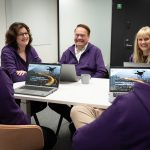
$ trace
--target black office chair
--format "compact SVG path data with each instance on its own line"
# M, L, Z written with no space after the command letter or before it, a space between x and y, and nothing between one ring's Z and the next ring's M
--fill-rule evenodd
M30 101L31 107L31 116L33 116L36 124L39 125L40 125L38 118L36 113L41 111L47 107L47 103L46 102L42 102Z
M60 135L59 134L60 128L64 117L62 116L64 115L60 115L60 116L57 128L56 132L56 136ZM69 128L72 135L75 131L75 128L72 122L69 124ZM69 106L72 108L73 106L74 105Z
M37 113L33 114L34 119L36 124L40 126L40 125L37 115L35 114Z
M56 132L56 136L58 136L60 129L62 123L63 117L61 114L60 116L57 128Z

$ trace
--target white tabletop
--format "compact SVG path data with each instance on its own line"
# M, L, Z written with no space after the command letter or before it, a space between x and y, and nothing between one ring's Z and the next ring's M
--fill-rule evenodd
M56 103L64 104L77 105L82 104L86 104L101 108L105 108L104 109L111 105L111 104L109 101L109 79L103 79L95 78L91 78L90 83L88 84L82 84L81 81L75 82L65 83L61 83L59 86L58 90L51 94L46 97L33 96L29 95L15 94L14 96L19 99L26 100L40 101ZM25 82L19 82L14 84L14 88L21 86L25 84Z

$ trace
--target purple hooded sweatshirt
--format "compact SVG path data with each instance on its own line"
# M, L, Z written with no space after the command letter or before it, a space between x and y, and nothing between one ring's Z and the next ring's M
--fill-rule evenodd
M91 75L91 77L98 78L108 77L108 73L106 68L105 67L101 51L99 48L90 43L88 43L88 45L85 51L86 52L83 52L80 58L79 63L75 55L75 45L73 45L66 50L63 54L60 61L61 64L75 64L76 68L77 75L79 76L83 73L87 73Z
M131 54L129 58L129 62L133 62L133 54Z
M106 110L105 110L101 116L91 123L77 130L74 136L73 141L73 146L74 150L149 150L150 148L150 85L148 84L139 83L135 83L133 91L132 91L125 95L119 96L116 99L110 107Z
M30 119L24 113L16 103L13 95L14 93L13 87L13 83L12 81L4 69L0 67L0 124L4 124L19 125L23 125L30 124Z
M26 60L27 60L26 62L21 58L17 52L17 50L12 47L13 46L8 45L6 46L2 49L1 56L1 66L7 69L10 74L14 83L15 82L25 81L27 74L26 74L22 76L18 76L16 73L17 70L22 70L27 71L29 63L34 63L41 62L41 60L38 55L34 48L32 47L26 49L26 56L27 56Z

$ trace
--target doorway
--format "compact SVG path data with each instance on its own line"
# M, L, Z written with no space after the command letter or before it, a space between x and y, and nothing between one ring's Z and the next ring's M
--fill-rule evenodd
M133 51L134 38L136 33L141 27L146 26L150 26L150 1L148 0L113 0L112 5L112 24L111 43L111 58L110 65L113 66L122 66L124 61L129 61L129 58Z

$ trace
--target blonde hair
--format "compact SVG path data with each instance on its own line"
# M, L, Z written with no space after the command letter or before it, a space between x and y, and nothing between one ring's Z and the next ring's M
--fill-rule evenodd
M150 27L148 26L144 26L146 27L142 27L137 33L135 37L134 46L133 61L137 63L146 63L144 62L149 63L150 63L150 57L149 55L145 61L145 58L142 51L141 50L138 45L138 40L140 37L149 36L150 38Z

